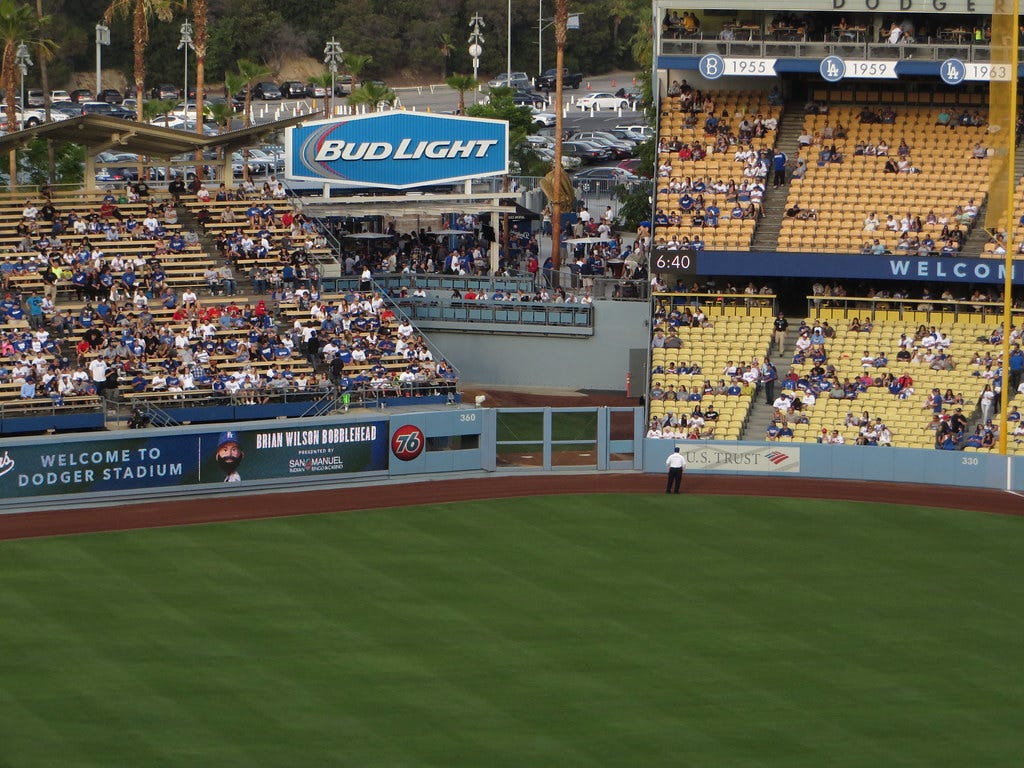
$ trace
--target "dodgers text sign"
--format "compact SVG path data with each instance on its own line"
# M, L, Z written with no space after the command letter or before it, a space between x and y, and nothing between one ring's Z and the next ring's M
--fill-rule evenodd
M506 121L411 112L390 112L308 123L286 129L286 177L291 180L325 182L354 186L367 186L401 189L504 174L508 171L508 125Z

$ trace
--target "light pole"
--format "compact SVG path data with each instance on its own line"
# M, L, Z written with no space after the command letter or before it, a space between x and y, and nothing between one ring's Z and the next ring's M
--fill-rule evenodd
M95 26L96 65L96 90L95 97L99 99L102 86L101 63L101 54L102 46L110 44L110 28L100 23Z
M543 19L543 0L539 0L538 7L538 76L544 73L543 63L543 32L552 26L555 22L554 18ZM568 16L567 23L567 30L576 30L580 29L580 19L581 13L573 13Z
M17 46L15 57L15 65L19 68L21 76L21 107L23 116L27 109L27 105L25 99L25 78L29 67L33 65L29 50L26 44L22 42Z
M508 0L507 19L507 57L506 80L506 86L511 87L511 77L512 33L512 0Z
M184 87L185 117L188 118L188 50L193 47L193 26L189 21L185 21L180 28L180 39L177 48L184 51Z
M335 87L336 77L339 67L343 60L344 54L341 44L332 37L325 45L324 54L324 62L331 74L331 91L329 96L331 107L331 112L333 112L333 102L335 95Z
M486 41L480 30L486 25L479 13L475 12L469 23L471 30L468 40L469 44L468 52L472 59L474 81L478 78L479 61L482 54L482 43ZM476 101L476 93L479 91L475 91L474 102Z

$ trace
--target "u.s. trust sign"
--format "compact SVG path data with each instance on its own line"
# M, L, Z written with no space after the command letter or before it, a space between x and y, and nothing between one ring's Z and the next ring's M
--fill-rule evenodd
M508 125L505 121L410 112L390 112L308 123L286 129L286 177L290 180L324 182L355 186L368 186L401 189L506 174L508 167Z

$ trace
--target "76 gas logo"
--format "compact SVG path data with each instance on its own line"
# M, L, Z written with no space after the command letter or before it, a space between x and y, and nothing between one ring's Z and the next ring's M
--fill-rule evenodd
M422 452L425 446L425 437L421 429L413 425L405 425L395 430L391 439L391 449L394 456L398 459L404 461L411 461L418 457Z

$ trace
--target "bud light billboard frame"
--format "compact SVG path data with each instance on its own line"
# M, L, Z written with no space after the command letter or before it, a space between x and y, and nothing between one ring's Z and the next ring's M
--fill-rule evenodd
M506 174L508 170L508 126L507 121L403 111L395 111L305 123L286 130L286 178L295 181L310 181L348 186L404 189Z

